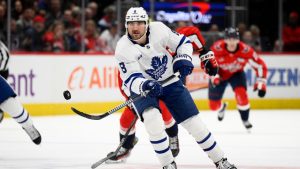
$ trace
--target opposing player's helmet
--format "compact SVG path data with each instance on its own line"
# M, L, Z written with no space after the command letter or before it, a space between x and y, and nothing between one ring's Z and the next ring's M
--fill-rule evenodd
M225 39L234 38L235 39L239 39L239 32L237 28L234 28L230 27L225 29L225 33L224 37Z
M125 20L125 28L127 28L127 26L128 22L133 21L145 21L146 27L148 26L148 17L147 12L143 9L145 8L139 7L131 7L127 12Z

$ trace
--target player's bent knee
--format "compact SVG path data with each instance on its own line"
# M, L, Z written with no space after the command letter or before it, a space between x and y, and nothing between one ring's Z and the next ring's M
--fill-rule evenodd
M135 117L133 110L129 109L131 108L126 107L123 112L120 118L120 124L122 128L129 128L131 124Z
M216 111L216 110L220 109L221 105L221 100L209 100L209 106L212 111Z
M1 103L0 107L3 111L8 113L13 117L18 115L19 114L23 111L23 107L17 98L13 97L11 97L9 98L2 103Z
M183 122L181 123L184 128L197 140L200 140L208 134L206 133L210 133L209 132L206 126L202 121L199 114L189 118Z
M248 105L249 103L247 92L245 88L246 87L240 86L238 87L237 87L234 89L235 95L237 102L238 105Z
M162 135L160 134L165 130L164 125L160 111L156 108L148 108L150 109L146 109L143 114L144 122L144 124L149 135L154 136Z

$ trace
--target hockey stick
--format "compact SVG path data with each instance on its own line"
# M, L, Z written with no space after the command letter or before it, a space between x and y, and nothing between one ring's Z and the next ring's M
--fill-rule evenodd
M98 115L93 115L80 111L77 109L73 107L71 107L71 110L75 113L79 115L88 119L95 120L99 120L111 114L116 112L126 106L132 103L137 100L142 99L140 98L145 97L142 95L137 95L129 99L123 103L108 111L102 114ZM174 78L179 76L179 72L176 72L176 73L169 77L160 83L163 85L165 84Z
M117 148L114 152L110 154L106 157L98 161L91 166L92 169L94 169L112 157L116 156L119 151L124 144L130 132L138 118L138 117L136 114L134 119L131 123L123 138L121 140L118 147Z

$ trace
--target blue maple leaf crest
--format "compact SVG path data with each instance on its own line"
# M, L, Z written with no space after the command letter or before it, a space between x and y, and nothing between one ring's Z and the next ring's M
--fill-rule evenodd
M167 68L167 65L166 67L168 60L168 59L166 55L165 54L161 60L158 56L153 57L151 63L151 65L153 69L147 69L145 72L149 75L154 79L157 80L160 78L162 78L162 76L165 72Z

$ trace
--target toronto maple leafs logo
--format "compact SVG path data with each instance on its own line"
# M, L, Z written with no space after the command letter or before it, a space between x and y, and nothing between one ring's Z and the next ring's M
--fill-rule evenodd
M153 79L158 80L160 78L162 78L162 76L165 72L167 68L167 65L168 59L166 55L165 54L161 60L158 56L153 57L151 63L151 65L153 69L147 69L146 72L149 76L150 75Z

